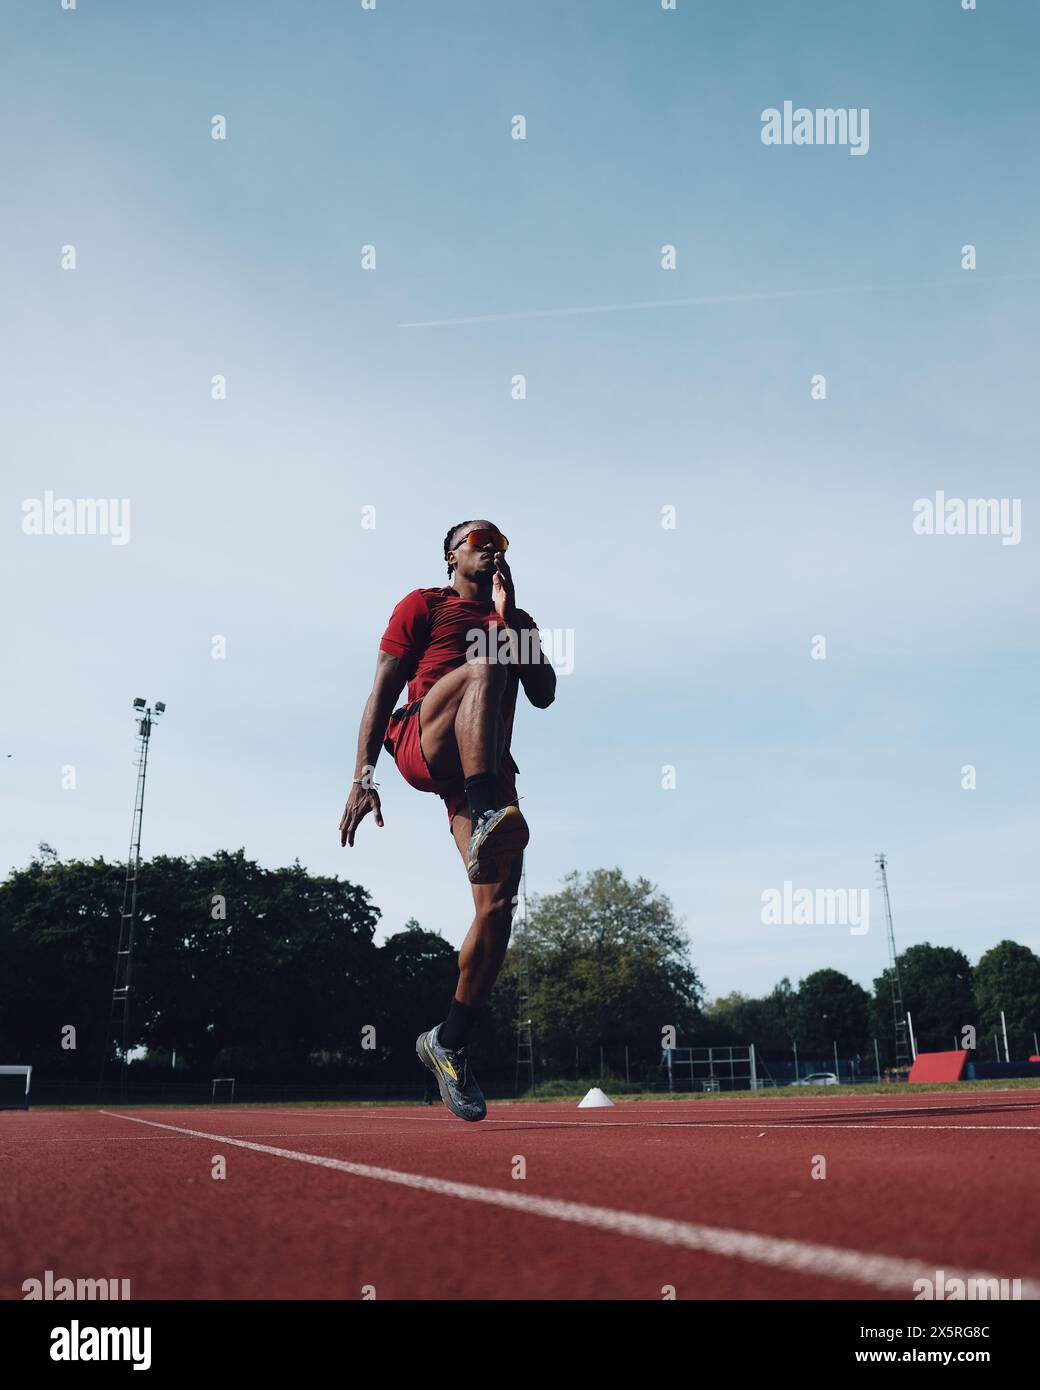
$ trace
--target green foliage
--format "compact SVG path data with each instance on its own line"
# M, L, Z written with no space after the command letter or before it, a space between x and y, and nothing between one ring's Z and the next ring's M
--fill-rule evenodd
M422 1079L413 1049L419 1032L444 1018L458 979L457 950L437 934L424 930L412 918L404 930L388 938L378 951L380 992L378 1009L373 1011L380 1020L377 1031L382 1078L403 1081Z
M274 1082L309 1078L422 1085L413 1040L445 1015L457 978L457 949L413 920L377 948L374 939L379 913L364 889L334 877L310 876L300 865L266 870L238 851L197 858L157 857L142 867L134 972L132 1044L150 1049L149 1066L168 1068L173 1049L185 1074ZM802 1056L871 1053L873 1036L880 1038L883 1063L891 1056L892 1010L887 974L875 981L874 999L838 970L816 970L794 989L786 978L761 999L731 992L702 1012L702 990L683 928L668 898L643 877L629 882L618 869L568 874L559 892L532 900L524 939L537 1078L604 1075L621 1090L627 1044L633 1086L655 1073L663 1027L674 1025L679 1046L753 1042L762 1054L789 1056L794 1039ZM96 860L63 862L43 844L35 858L0 884L0 1061L32 1063L46 1078L93 1082L97 1076L111 999L125 866ZM1005 1009L1013 1050L1028 1056L1032 1028L1040 1028L1040 958L1024 946L1004 940L983 955L974 973L960 950L922 944L899 956L903 990L921 1050L945 1050L967 1024L978 1024L982 1049ZM515 1061L519 954L515 941L474 1043L482 1079L511 1083ZM62 1028L76 1027L76 1050L62 1048ZM374 1030L375 1047L362 1046L364 1029Z
M789 980L785 976L768 996L760 998L749 997L737 992L716 999L704 1012L704 1023L697 1029L697 1045L733 1045L753 1043L763 1055L789 1054L792 1046L791 1009L795 995Z
M918 1051L950 1051L965 1027L977 1023L971 966L960 950L923 943L908 948L898 956L899 971L904 1007L910 1012ZM875 980L872 1013L876 1035L885 1042L893 1045L893 1015L890 977L886 972Z
M312 877L299 865L267 871L239 851L194 859L159 856L142 867L134 961L131 1045L176 1050L192 1069L211 1076L216 1068L279 1079L305 1063L313 1050L343 1051L353 1065L364 1066L359 1032L364 1023L379 1024L379 956L373 941L378 914L364 890L334 878ZM124 869L101 861L61 863L43 854L0 884L0 1047L7 1060L29 1060L49 1075L88 1080L97 1075L112 992ZM70 1023L78 1030L75 1051L61 1049L61 1029Z
M573 1069L577 1051L628 1044L643 1058L659 1057L662 1027L675 1025L680 1038L689 1034L697 1018L702 988L688 956L688 941L668 899L643 877L629 883L618 869L568 874L560 892L535 898L529 906L525 943L529 976L529 1015L533 1021L540 1073ZM516 997L517 951L513 945L495 999L497 1012Z
M114 980L115 951L125 869L103 861L60 863L51 847L44 845L26 868L14 871L0 887L0 1051L6 1064L37 1064L46 1056L57 1073L76 1078L98 1068ZM69 1024L76 1028L76 1050L63 1050L61 1030Z
M984 1040L1001 1031L1000 1011L1004 1010L1011 1049L1023 1056L1031 1055L1033 1048L1032 1036L1034 1031L1040 1032L1040 958L1027 947L1004 939L981 956L974 973L975 996L980 1034L980 1049L989 1045Z
M593 1088L609 1087L610 1098L614 1099L620 1096L645 1094L642 1082L634 1081L628 1083L622 1078L612 1077L605 1080L596 1075L582 1078L555 1078L538 1083L532 1092L526 1092L522 1099L533 1100L581 1099Z
M822 969L811 974L801 981L789 1005L788 1020L801 1055L830 1055L836 1041L840 1055L864 1054L869 1046L868 993L838 970Z

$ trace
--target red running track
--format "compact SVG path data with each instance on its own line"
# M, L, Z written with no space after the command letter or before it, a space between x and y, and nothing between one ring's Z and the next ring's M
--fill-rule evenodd
M19 1299L29 1278L129 1278L134 1299L432 1298L661 1299L671 1287L676 1298L914 1299L917 1278L985 1276L1022 1280L1022 1298L1040 1297L1040 1090L862 1097L746 1098L626 1102L606 1110L577 1110L573 1104L491 1105L487 1121L469 1126L437 1108L207 1108L0 1113L0 1298ZM226 1178L212 1177L217 1158L226 1162Z

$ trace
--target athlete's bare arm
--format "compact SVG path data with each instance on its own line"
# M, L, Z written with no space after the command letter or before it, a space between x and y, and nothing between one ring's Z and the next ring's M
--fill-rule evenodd
M354 779L362 778L370 784L389 717L408 679L399 656L379 650L374 683L363 713L359 731ZM383 826L379 797L375 787L354 781L339 827L342 846L353 846L355 833L362 819L371 811L378 826Z
M536 708L547 708L555 700L556 672L545 658L539 643L528 638L520 638L519 679L528 699ZM501 552L495 552L494 599L496 610L507 627L517 630L517 621L514 584L509 566Z
M521 684L530 703L538 708L546 708L554 702L556 687L556 671L546 659L538 641L521 639L524 657L519 666L519 676Z

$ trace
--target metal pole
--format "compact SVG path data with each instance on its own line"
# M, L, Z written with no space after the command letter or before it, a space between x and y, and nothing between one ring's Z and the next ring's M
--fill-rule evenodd
M750 1062L751 1090L758 1090L755 1050L754 1044L751 1044L749 1052Z
M136 833L132 840L131 851L133 863L133 872L129 910L129 930L125 968L125 993L126 999L123 1017L122 1044L122 1060L120 1090L122 1100L126 1102L129 1061L128 1057L132 992L132 958L136 920L138 882L140 867L144 796L151 725L151 713L148 709L139 723L142 753L134 816Z
M108 1049L112 1042L117 1009L122 1009L120 1084L120 1098L123 1103L127 1100L132 992L132 965L140 868L143 813L149 743L153 725L153 708L146 706L145 699L135 699L132 705L138 717L138 736L139 758L123 897L120 912L120 926L112 993L98 1082L98 1099L102 1097ZM154 707L154 716L157 720L167 706L159 700Z
M799 1070L798 1057L797 1042L792 1039L793 1045L794 1058L795 1076L794 1078L797 1083L799 1077Z
M1034 1051L1034 1055L1040 1055L1040 1048L1037 1043L1037 1035L1035 1031L1033 1033Z
M913 1029L911 1014L909 1010L905 1014L909 1034L911 1049L911 1059L916 1062L917 1056L916 1040Z
M836 1075L840 1082L840 1066L838 1057L837 1043L835 1039L833 1046L834 1047L835 1067Z
M906 1017L903 1002L887 877L887 856L883 853L879 853L875 857L883 893L889 949L889 972L893 1009L893 1017L895 1048L895 1066L897 1075L901 1065L906 1059Z
M1004 1041L1005 1059L1006 1064L1010 1061L1009 1054L1007 1033L1005 1013L1001 1009L1001 1017Z
M874 1044L876 1067L877 1083L881 1083L881 1072L878 1045L877 1039L875 1037Z

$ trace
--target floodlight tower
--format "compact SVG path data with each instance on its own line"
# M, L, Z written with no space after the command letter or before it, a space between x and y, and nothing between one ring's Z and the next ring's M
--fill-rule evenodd
M889 953L889 976L892 996L896 1068L910 1064L910 1059L907 1038L907 1020L903 1003L887 877L887 855L882 851L875 856L884 901Z
M136 764L138 769L129 849L120 918L120 932L116 960L114 983L108 1025L104 1041L99 1082L100 1101L108 1050L117 1026L121 1027L120 1101L125 1104L127 1092L132 976L132 955L137 913L137 897L140 863L142 823L149 743L154 720L165 712L166 704L158 700L152 710L143 698L136 697L131 704L137 713L138 757Z

